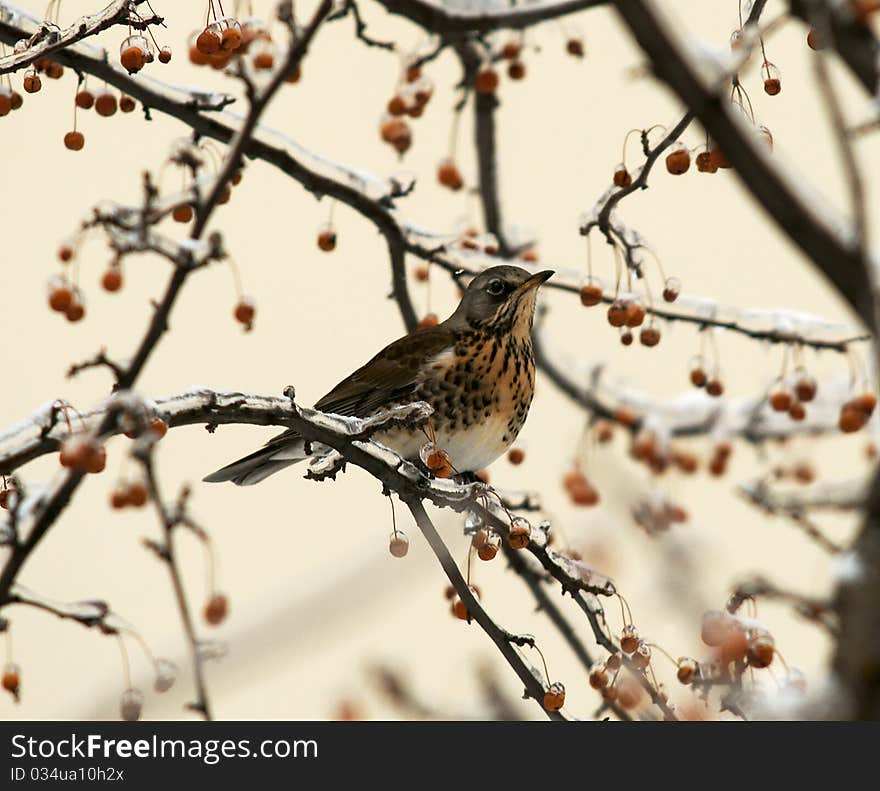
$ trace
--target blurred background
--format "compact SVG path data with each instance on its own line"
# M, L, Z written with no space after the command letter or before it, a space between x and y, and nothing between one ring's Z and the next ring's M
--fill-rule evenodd
M544 719L538 707L518 702L520 685L480 629L451 617L443 593L447 580L401 506L397 522L411 537L410 553L402 561L389 555L390 510L377 482L354 468L334 483L307 483L297 467L250 488L198 483L204 474L263 443L276 430L251 427L174 429L159 445L157 463L165 493L193 482L192 512L214 537L220 588L230 597L230 617L217 629L200 623L199 632L226 645L226 655L206 668L210 695L218 718L397 718L419 715L382 694L373 669L392 669L433 716L489 716L483 675L488 673L523 718ZM831 589L837 569L832 559L783 519L766 518L736 494L735 487L777 464L812 463L823 478L846 479L867 473L866 434L753 448L738 444L726 477L666 475L658 480L629 460L623 435L602 447L578 443L587 416L541 377L521 443L526 455L520 467L501 459L489 471L499 487L540 491L555 530L626 595L639 630L674 656L700 654L699 616L705 608L723 607L732 585L753 572L817 597ZM275 169L257 161L215 219L258 311L253 332L244 334L231 315L236 298L230 267L218 264L192 278L172 315L171 328L138 382L141 393L157 397L200 385L276 394L292 383L301 403L311 403L404 330L389 288L387 249L371 224L340 204L332 211L339 244L333 253L320 252L314 240L331 209ZM106 294L98 284L110 254L96 237L78 257L88 316L74 326L46 307L46 280L59 270L55 251L95 203L139 200L142 170L158 171L186 127L165 116L79 114L87 145L80 153L65 150L76 77L69 72L0 121L3 161L0 337L4 340L0 426L10 425L57 397L85 410L107 395L111 382L101 369L67 380L66 369L105 346L114 358L132 353L168 275L166 263L143 256L128 262L122 293ZM505 219L537 235L541 266L584 271L586 258L578 220L608 185L627 130L674 122L682 111L674 97L644 74L642 57L610 8L598 8L527 32L526 79L512 83L503 73L497 122L500 188ZM378 137L378 122L400 76L400 58L356 41L350 18L326 25L317 36L298 84L284 87L265 120L316 153L380 176L411 172L419 178L413 194L399 203L402 215L421 226L445 230L482 221L477 199L439 187L433 171L447 152L460 65L449 51L425 68L436 88L403 162ZM649 240L668 274L681 278L685 292L745 308L790 308L853 327L851 313L738 184L732 171L671 177L660 164L648 190L624 201L621 216ZM19 577L26 587L59 601L102 598L137 628L154 652L181 666L175 689L157 696L148 664L131 643L134 682L146 691L145 718L177 718L194 693L185 645L166 570L140 543L160 530L152 510L111 511L107 498L126 461L128 440L109 442L107 470L90 478ZM12 658L22 667L22 702L0 696L0 718L116 718L125 683L116 642L88 629L21 608L12 610ZM756 62L742 76L759 121L772 131L778 153L836 208L847 209L843 174L815 83L803 25L790 20L767 41L768 56L781 70L783 90L776 98L764 94ZM623 349L601 310L586 311L568 294L545 294L547 333L559 353L584 362L605 361L612 377L665 400L688 390L687 371L700 342L693 326L666 326L660 347ZM588 718L599 703L582 669L500 558L474 566L486 608L507 629L535 634L555 678L566 683L568 713ZM204 17L204 2L157 0L174 60L147 68L150 77L238 92L235 80L186 62L187 38ZM746 397L761 392L779 371L781 349L719 332L717 337L728 394ZM785 659L817 685L826 673L829 644L820 632L774 604L758 606ZM663 4L686 31L722 50L737 25L737 3L675 0ZM659 488L689 511L690 520L651 537L631 519L632 504ZM421 30L365 0L360 5L371 35L415 47L425 38ZM576 454L584 452L583 466L603 497L595 509L572 506L561 483ZM447 316L458 299L444 272L436 271L430 289L411 283L417 309ZM199 612L206 596L203 554L195 539L179 536L188 594ZM435 510L432 514L461 565L468 554L460 516ZM469 184L475 177L470 106L462 116L457 152ZM848 374L845 356L806 354L807 366L820 379ZM673 665L657 654L654 668L676 702L692 707L692 693L676 684ZM847 74L834 68L835 85L856 122L867 112ZM857 525L854 515L822 516L829 537L844 542ZM47 480L59 471L54 454L22 469L25 480ZM880 171L877 142L867 136L856 151L865 173ZM62 25L101 5L87 0L63 0ZM606 244L594 244L594 269L610 279L614 260ZM565 40L573 30L585 36L586 58L566 55ZM559 602L589 646L587 624L569 598ZM114 54L125 31L113 28L98 40ZM166 168L161 186L176 191L179 175ZM705 457L710 440L698 438L688 446ZM254 13L268 18L273 4L256 0ZM693 147L702 141L696 125L683 138ZM21 0L22 7L39 16L45 4ZM613 602L605 609L615 630L620 617ZM166 233L183 236L186 229L167 220ZM785 4L770 0L767 19L781 12Z

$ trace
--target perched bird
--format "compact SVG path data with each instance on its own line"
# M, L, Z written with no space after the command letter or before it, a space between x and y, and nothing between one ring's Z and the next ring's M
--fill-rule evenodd
M533 275L518 266L502 265L484 270L468 284L457 310L445 321L433 327L414 332L391 343L317 402L314 408L327 413L365 418L398 405L424 401L434 409L428 426L416 429L395 428L375 433L373 438L415 463L429 438L446 453L454 471L461 474L479 471L503 454L516 438L525 421L534 393L534 361L531 337L537 290L554 272L546 270ZM252 485L290 465L308 458L305 441L292 429L272 438L265 446L203 478L208 482L231 481L238 485Z

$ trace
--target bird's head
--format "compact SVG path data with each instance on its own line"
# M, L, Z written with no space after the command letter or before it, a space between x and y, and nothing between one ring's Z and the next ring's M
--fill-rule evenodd
M532 324L538 287L555 273L550 269L533 274L518 266L501 265L484 270L469 283L458 308L451 318L474 328L492 328L496 331L529 333Z

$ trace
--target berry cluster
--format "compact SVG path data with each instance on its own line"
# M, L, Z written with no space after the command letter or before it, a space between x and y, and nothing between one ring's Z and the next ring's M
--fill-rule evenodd
M433 94L433 84L427 77L423 76L421 67L414 62L402 68L394 93L387 103L386 112L381 119L379 128L381 140L392 147L401 156L407 152L412 144L412 130L406 118L416 119L422 116L427 105ZM462 182L455 186L450 183L445 185L453 189L460 189Z

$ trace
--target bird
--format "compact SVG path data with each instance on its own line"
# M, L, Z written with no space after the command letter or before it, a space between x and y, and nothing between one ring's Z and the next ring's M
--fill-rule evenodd
M550 269L533 274L514 265L498 265L483 270L468 283L457 308L445 321L398 338L337 385L314 405L318 411L364 419L394 407L424 401L434 410L425 426L416 428L396 427L376 432L371 439L395 451L401 457L418 464L427 443L442 452L452 471L466 480L506 452L524 425L534 395L535 365L531 335L538 288L555 273ZM241 486L252 485L319 452L291 428L269 440L262 448L204 477L204 482L232 482Z

